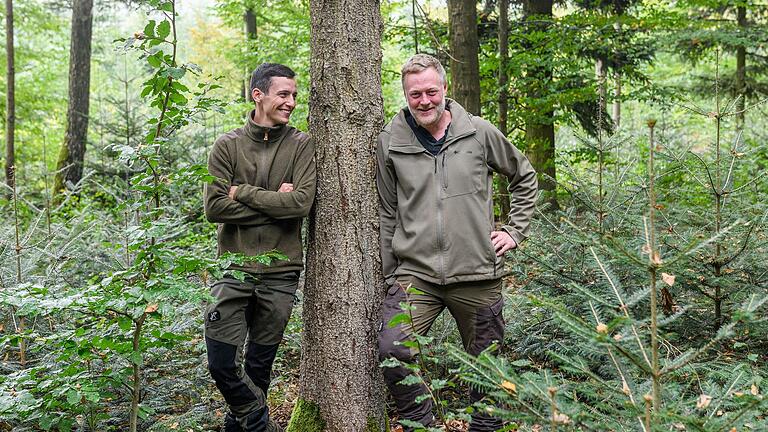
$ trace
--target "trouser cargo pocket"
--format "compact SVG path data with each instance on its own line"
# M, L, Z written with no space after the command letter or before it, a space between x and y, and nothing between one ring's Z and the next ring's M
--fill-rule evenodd
M205 315L205 337L233 345L240 345L244 339L247 332L246 311L253 293L253 285L231 278L225 278L216 282L211 289L211 294L216 300L207 307Z
M475 334L474 340L467 350L471 354L476 356L494 343L502 344L503 340L505 324L502 313L503 305L503 296L489 306L482 307L478 309L476 317Z

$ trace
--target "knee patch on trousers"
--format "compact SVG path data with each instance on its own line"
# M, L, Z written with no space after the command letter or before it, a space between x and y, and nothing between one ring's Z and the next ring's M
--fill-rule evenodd
M239 415L246 414L266 406L266 399L262 390L244 382L242 372L236 362L238 354L238 347L211 339L206 337L208 364L208 369L218 388L234 412L236 407L241 408L234 414Z

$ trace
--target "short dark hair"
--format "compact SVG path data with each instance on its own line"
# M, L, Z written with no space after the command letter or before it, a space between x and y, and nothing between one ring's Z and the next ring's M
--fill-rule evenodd
M273 77L283 77L293 79L295 76L295 72L285 65L274 63L263 63L256 68L252 73L250 81L250 90L252 94L254 88L257 88L266 94L268 94L271 83Z

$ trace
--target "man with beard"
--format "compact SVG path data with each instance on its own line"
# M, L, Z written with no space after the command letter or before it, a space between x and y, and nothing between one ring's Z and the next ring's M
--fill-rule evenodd
M214 284L210 293L216 299L207 309L205 319L205 335L210 373L230 408L225 418L225 432L273 432L282 430L269 416L266 399L273 362L291 312L303 262L301 235L302 218L308 215L314 199L316 184L314 149L307 135L286 124L296 105L296 84L294 72L283 64L264 63L253 72L250 83L252 98L255 104L244 126L223 135L215 142L208 161L209 173L217 179L207 187L205 194L205 213L208 220L219 224L217 234L219 255L228 252L242 254L250 258L241 265L233 264L224 278ZM287 256L287 260L278 260L266 265L252 258L274 250Z
M418 353L402 343L411 339L413 333L425 335L443 309L447 308L457 322L464 349L475 356L495 342L503 342L504 324L502 313L502 278L505 274L503 256L526 238L537 192L536 175L527 158L511 144L501 132L487 121L468 113L456 102L446 98L447 85L445 70L436 58L419 53L408 60L400 72L407 105L380 133L377 150L377 184L380 196L381 259L388 289L382 308L383 321L379 337L380 356L382 360L392 357L411 364ZM431 398L418 402L416 398L429 392L423 384L404 385L399 383L411 373L406 367L384 368L384 377L401 417L427 426L434 424ZM492 172L508 177L512 196L511 209L507 222L497 230L494 226L492 194ZM475 413L469 431L494 431L502 426L500 420L484 413ZM400 302L409 303L412 322L389 327L392 317L402 312ZM484 396L475 390L469 395L473 403Z

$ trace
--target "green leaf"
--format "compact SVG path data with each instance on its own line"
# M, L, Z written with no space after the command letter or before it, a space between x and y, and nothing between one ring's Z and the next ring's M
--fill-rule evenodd
M183 94L176 93L172 93L170 96L170 100L175 103L182 105L184 105L188 102L187 98L182 95Z
M422 384L423 382L422 378L418 375L414 374L410 374L401 380L396 384L400 385L405 386L416 384Z
M76 390L72 389L70 389L67 393L67 403L71 405L75 405L79 403L81 399L80 395L79 394Z
M154 68L157 68L161 66L161 60L156 55L152 55L147 57L147 61L150 66Z
M387 325L389 328L393 328L400 324L407 323L411 323L412 321L410 315L405 313L401 313L397 314L389 321Z
M171 29L170 22L166 20L157 25L156 31L157 33L157 37L161 39L165 39L170 33Z
M167 76L168 76L177 80L181 79L184 75L185 75L186 71L184 68L180 68L172 67L173 68L169 68L166 72Z
M148 37L154 37L155 35L155 27L156 23L154 20L150 20L145 27L143 31L144 35Z
M139 351L134 351L132 352L131 352L128 358L132 364L140 366L143 364L143 357L141 352Z
M384 367L388 368L399 367L401 366L401 362L397 359L393 357L391 357L384 360L380 363L380 367Z

